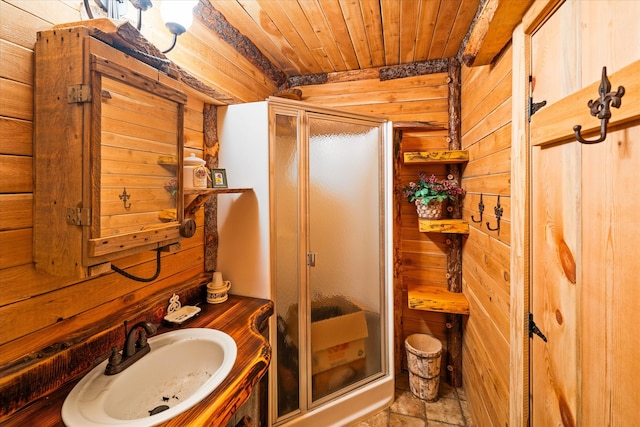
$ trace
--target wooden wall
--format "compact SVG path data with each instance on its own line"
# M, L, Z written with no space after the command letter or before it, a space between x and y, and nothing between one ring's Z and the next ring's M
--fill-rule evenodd
M393 148L397 159L401 159L405 151L448 149L448 96L447 73L433 74L381 81L375 76L355 81L339 81L325 84L297 87L302 91L303 101L330 106L350 111L385 117L393 121L427 121L439 126L441 130L404 135L398 146ZM394 272L395 304L395 355L396 371L406 368L406 357L403 340L412 333L426 333L441 339L446 350L445 314L408 309L406 282L425 283L446 287L446 235L419 233L415 206L407 202L402 196L401 189L411 181L416 179L419 171L434 173L442 177L446 174L446 166L425 168L417 165L406 166L396 160L394 202L396 213L394 234L395 246Z
M162 255L162 273L158 279L148 284L133 281L113 272L85 281L53 277L36 271L32 260L33 144L33 50L37 31L50 29L53 24L80 21L80 0L52 1L15 1L1 0L0 5L0 395L2 409L0 419L14 408L6 403L11 397L2 393L3 387L15 376L93 334L120 327L123 321L135 319L148 301L163 295L169 297L178 286L204 272L204 208L196 214L197 232L193 238L183 240L181 251ZM274 91L275 86L257 75L245 61L235 58L226 44L216 51L220 42L202 34L201 28L192 33L183 35L199 50L192 65L179 62L186 54L184 42L175 49L176 62L216 89L237 100L254 101L262 99ZM185 151L203 155L203 112L206 98L202 99L195 92L189 92L185 114ZM151 277L156 269L155 252L148 252L121 259L113 263L137 276ZM65 179L64 170L50 179ZM62 373L55 381L62 382L69 373ZM158 45L165 42L156 35Z
M470 160L463 170L462 186L469 191L463 202L463 217L470 222L470 233L463 243L463 291L470 304L470 315L463 329L463 371L470 408L477 426L509 425L510 316L510 171L512 107L511 103L512 81L512 51L509 46L492 65L473 68L462 67L462 148L469 151ZM493 229L497 226L494 210L498 194L503 212L499 231L488 230L487 221ZM480 223L473 222L472 218L479 219L478 204L483 194L484 214Z

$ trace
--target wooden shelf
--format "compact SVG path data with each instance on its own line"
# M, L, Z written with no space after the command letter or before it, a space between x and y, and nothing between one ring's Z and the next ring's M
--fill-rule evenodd
M445 130L448 128L442 123L437 122L417 121L401 121L397 122L393 121L393 129L405 132L418 132L440 130Z
M421 232L463 234L469 234L469 225L467 221L460 219L449 219L435 220L419 219L419 231Z
M469 303L465 296L461 293L451 292L442 287L423 285L408 284L407 288L408 298L408 306L412 309L427 311L469 315Z
M412 152L404 152L404 164L420 164L429 163L433 164L436 163L449 164L464 163L469 161L469 154L468 150L440 150L436 151Z
M251 188L204 188L200 189L184 189L184 196L189 196L196 195L195 199L191 201L185 209L185 217L192 216L212 195L232 193L242 193L252 191L254 190Z

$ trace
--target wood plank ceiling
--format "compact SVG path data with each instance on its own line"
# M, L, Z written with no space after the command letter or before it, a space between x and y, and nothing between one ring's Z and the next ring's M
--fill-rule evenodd
M394 66L457 56L474 18L481 0L236 0L209 0L211 6L223 16L242 35L248 38L269 62L287 78L327 73L344 72Z

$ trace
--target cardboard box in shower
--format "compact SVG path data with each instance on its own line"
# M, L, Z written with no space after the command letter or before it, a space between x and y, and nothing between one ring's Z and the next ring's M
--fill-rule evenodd
M312 374L316 374L366 357L365 344L368 333L365 313L361 308L342 297L332 297L312 302L312 315L311 332ZM287 323L292 341L298 346L298 313L297 306L293 306L288 310ZM333 314L332 317L324 318L323 313ZM314 320L319 316L321 320Z

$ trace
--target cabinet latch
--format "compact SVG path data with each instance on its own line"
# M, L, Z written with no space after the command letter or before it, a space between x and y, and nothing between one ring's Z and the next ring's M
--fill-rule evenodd
M88 226L91 225L91 208L67 208L67 214L66 216L68 225Z
M91 86L87 85L79 84L77 85L69 86L67 93L67 103L83 103L91 101Z

